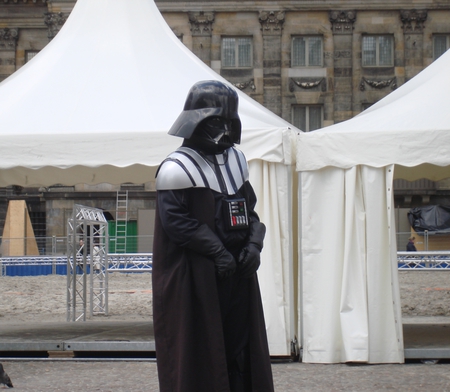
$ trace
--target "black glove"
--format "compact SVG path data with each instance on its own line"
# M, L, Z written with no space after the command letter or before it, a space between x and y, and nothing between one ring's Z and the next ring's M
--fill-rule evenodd
M246 246L240 252L238 264L239 268L239 276L242 278L248 278L252 276L258 269L260 265L260 254L263 246L263 242L266 230L265 225L260 222L253 222L251 227L250 236Z
M234 257L226 249L221 241L213 231L205 224L204 224L196 231L187 246L190 249L209 258L213 259L218 277L221 279L229 278L236 270L236 263Z

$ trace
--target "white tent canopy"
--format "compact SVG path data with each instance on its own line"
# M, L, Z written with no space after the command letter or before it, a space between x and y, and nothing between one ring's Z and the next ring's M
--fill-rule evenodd
M212 79L225 81L190 52L171 31L152 0L78 0L70 16L58 35L31 61L0 84L0 187L14 184L24 186L83 183L87 184L132 182L141 183L152 181L158 165L167 155L181 144L181 139L167 135L168 130L182 109L188 90L196 81ZM292 240L292 183L293 173L292 132L291 125L239 91L240 103L239 111L243 126L242 149L250 163L250 177L259 197L258 210L268 229L260 276L271 354L276 355L290 354L289 342L295 334L292 314Z
M356 165L365 165L373 167L383 167L389 164L395 164L403 167L396 167L395 177L413 180L425 177L435 180L450 177L449 159L450 155L450 110L448 109L450 96L450 52L447 52L406 84L352 119L308 134L302 133L297 158L297 170L302 171L317 170L329 166L347 169ZM440 166L431 170L429 165ZM414 170L405 170L406 167L414 167Z
M189 89L198 80L220 79L219 75L203 63L184 46L168 27L152 0L120 1L105 0L83 1L78 2L60 33L34 58L0 85L0 144L2 149L0 167L3 171L0 185L50 185L56 183L96 183L100 176L114 184L123 182L122 172L114 168L108 173L106 165L124 168L134 165L155 166L180 143L180 139L167 136L167 131L182 109ZM288 129L290 125L244 94L240 93L240 112L244 129L242 149L247 153L247 159L262 159L269 162L284 162L281 130ZM141 182L149 181L149 172L139 171L133 175ZM46 175L50 167L65 169L71 168L70 175L53 170L53 176ZM132 167L124 177L130 182L129 174L137 171Z
M303 312L303 360L307 362L342 362L351 361L376 362L400 362L404 361L400 300L398 283L393 195L393 177L413 180L425 177L435 180L450 177L450 111L447 106L450 99L450 53L449 51L413 79L353 119L310 133L301 133L298 140L297 169L300 173L301 211L301 273L303 284L302 308Z

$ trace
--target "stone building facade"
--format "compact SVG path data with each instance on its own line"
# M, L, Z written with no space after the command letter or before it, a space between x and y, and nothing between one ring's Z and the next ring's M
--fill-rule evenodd
M215 1L207 0L200 1L156 0L157 5L171 29L184 44L204 62L240 89L278 115L305 131L309 131L349 119L379 100L413 77L450 46L450 0L419 0L414 2L399 0L373 0L369 2L345 0L238 1L228 0ZM72 0L3 0L0 5L0 81L6 78L29 61L56 35L69 15L76 1ZM54 191L27 190L12 188L0 190L0 231L7 202L11 198L29 197L29 206L46 214L46 235L63 235L61 213L54 218L58 204L69 210L74 200L83 200L112 211L117 188L87 190L81 185L72 188ZM449 204L450 184L447 180L436 183L424 180L414 183L396 182L396 207L405 208L426 204ZM129 190L131 206L144 203L146 208L153 208L154 194L143 187L138 189Z

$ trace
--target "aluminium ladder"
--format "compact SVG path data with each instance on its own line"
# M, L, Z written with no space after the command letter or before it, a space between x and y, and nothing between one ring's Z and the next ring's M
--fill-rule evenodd
M126 253L127 245L127 232L128 210L128 191L117 191L116 206L116 222L115 245L115 249L114 253Z

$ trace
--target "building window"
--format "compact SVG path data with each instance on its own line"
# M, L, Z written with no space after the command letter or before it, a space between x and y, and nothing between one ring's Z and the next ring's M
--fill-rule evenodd
M252 37L228 37L222 39L222 68L243 68L252 67Z
M323 63L323 41L322 37L318 36L296 36L292 38L292 57L291 61L292 67L322 67Z
M433 57L435 61L438 58L450 48L450 34L448 35L434 35L433 38Z
M292 124L301 130L306 132L313 131L317 129L322 128L323 120L323 115L322 106L316 105L294 105L292 108Z
M378 36L363 36L362 45L362 65L366 67L386 67L394 65L393 57L394 49L394 41L393 36L387 35L382 35Z
M26 64L28 62L40 52L36 50L29 50L25 52L25 60Z

